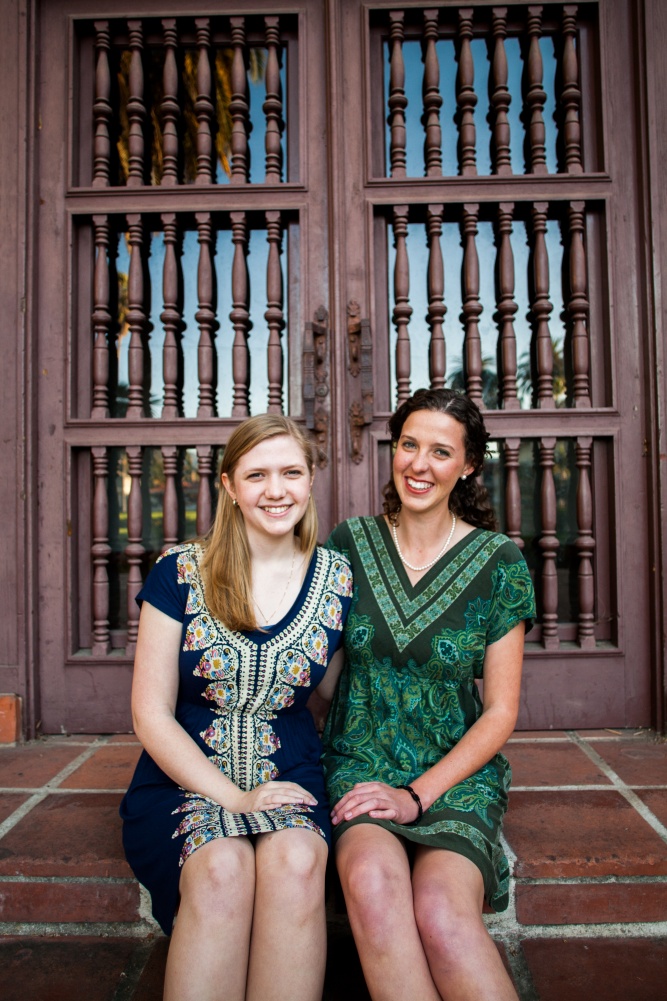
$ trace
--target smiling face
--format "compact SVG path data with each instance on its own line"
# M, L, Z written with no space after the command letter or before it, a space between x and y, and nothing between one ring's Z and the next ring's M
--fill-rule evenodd
M460 477L472 473L474 468L465 455L465 429L457 420L445 413L424 409L411 413L403 425L393 458L393 479L403 510L416 513L427 513L447 512L449 505L449 495Z
M231 476L226 473L222 473L222 485L236 501L243 516L248 537L280 537L292 531L305 514L312 484L312 477L303 451L297 440L286 434L274 436L263 441L240 457Z

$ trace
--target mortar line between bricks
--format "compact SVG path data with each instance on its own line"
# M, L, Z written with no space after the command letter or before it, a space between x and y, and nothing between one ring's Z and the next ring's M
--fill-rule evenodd
M155 936L155 927L145 922L135 922L111 922L105 923L83 922L0 922L0 936L25 937L35 936L44 937L77 937L88 936L98 938L131 938L142 939L151 936Z
M617 773L601 756L595 749L591 747L573 731L567 731L570 738L610 780L614 787L639 814L654 830L663 841L667 844L667 828L620 777Z
M58 787L45 790L50 794L59 795L86 794L97 794L104 793L109 794L124 795L128 787L116 788L101 787L97 788L93 787L80 788L76 787ZM0 787L0 794L31 794L37 791L41 791L44 787Z
M52 792L56 791L57 785L65 779L82 764L92 756L96 750L108 743L109 737L98 738L91 744L87 745L85 750L65 766L43 786L35 788L32 796L9 815L0 825L0 840L30 812Z
M137 882L134 877L90 876L42 876L20 875L8 875L0 874L0 883L41 884L45 883L59 885L63 884L72 885L96 885L101 884L124 885L133 885Z

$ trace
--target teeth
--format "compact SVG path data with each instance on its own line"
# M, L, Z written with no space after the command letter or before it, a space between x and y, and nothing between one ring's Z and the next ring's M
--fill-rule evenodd
M407 480L408 485L413 489L425 491L431 487L431 483L424 483L420 481L416 481L409 478Z
M277 507L265 507L264 510L268 513L275 514L279 514L283 513L289 509L289 505L284 505Z

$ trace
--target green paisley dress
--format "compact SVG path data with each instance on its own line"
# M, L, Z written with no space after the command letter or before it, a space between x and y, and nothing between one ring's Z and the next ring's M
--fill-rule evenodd
M327 545L349 557L355 588L344 635L346 662L325 729L323 759L329 797L333 804L357 782L380 780L392 786L409 784L448 753L478 719L483 709L475 680L482 678L486 647L503 637L521 620L530 620L535 614L534 592L528 568L517 546L502 534L475 528L445 555L413 586L401 563L384 517L352 518L335 528ZM474 861L483 875L486 900L497 911L507 908L509 867L500 842L501 822L507 806L511 772L507 759L499 752L481 769L440 796L414 827L362 816L338 825L333 834L337 837L352 824L373 822L413 842L455 851Z

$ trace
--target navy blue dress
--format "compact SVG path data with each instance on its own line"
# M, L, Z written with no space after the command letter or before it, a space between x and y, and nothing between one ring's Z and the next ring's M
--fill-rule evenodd
M330 844L329 808L320 761L321 743L306 702L323 677L331 657L339 647L352 593L350 565L340 554L318 547L313 554L299 596L285 618L262 631L232 632L208 611L199 567L203 549L194 542L172 548L158 559L137 599L147 602L183 624L179 666L179 686L175 718L214 763L245 792L261 783L277 778L298 783L316 797L317 807L287 806L261 812L234 814L207 798L177 786L144 750L120 808L126 856L138 880L150 891L154 916L166 934L170 934L177 905L180 867L195 850L215 838L263 833L288 828L304 828L318 833Z

